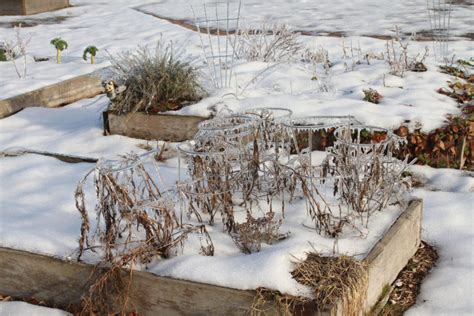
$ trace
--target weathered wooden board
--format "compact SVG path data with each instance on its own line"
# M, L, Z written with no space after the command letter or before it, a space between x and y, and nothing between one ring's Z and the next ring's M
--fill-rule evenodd
M34 0L0 0L0 15L27 15L50 11L61 9L69 6L69 0L40 0L42 1Z
M384 236L372 249L365 260L368 262L368 279L367 300L366 304L368 311L376 303L385 285L391 285L395 280L400 271L405 267L411 257L416 253L421 241L421 229L423 204L421 200L413 200L409 205L407 209L398 219L387 232Z
M175 142L179 142L192 139L198 130L198 124L209 118L197 116L162 114L150 115L142 113L131 113L124 115L117 115L107 111L104 115L104 124L106 133L115 134L136 138L151 140L162 140Z
M11 115L25 108L37 106L46 107L57 107L75 102L85 98L90 98L102 93L103 93L103 88L99 77L92 75L83 75L43 87L39 89L16 96L8 99L0 100L0 119Z
M256 292L238 290L205 284L156 276L149 273L134 271L130 296L130 304L136 308L140 315L242 315L248 312ZM79 303L82 292L86 287L88 278L93 270L93 266L77 263L70 263L54 258L6 248L0 248L0 294L22 297L34 297L59 307L65 307L72 303ZM394 281L399 272L407 263L409 258L415 253L420 241L422 201L414 200L379 242L375 245L366 258L369 266L369 278L365 311L369 310L374 305L384 286ZM299 315L329 315L329 312L318 313L315 306L307 305ZM337 315L346 315L339 304L333 311Z

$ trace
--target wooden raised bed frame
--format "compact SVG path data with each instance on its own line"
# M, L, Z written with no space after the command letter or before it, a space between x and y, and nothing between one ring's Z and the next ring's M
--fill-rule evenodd
M245 291L158 276L145 272L134 271L130 296L130 306L134 306L140 315L240 315L248 313L256 291ZM52 305L65 308L71 304L78 304L94 266L73 262L66 262L62 260L45 256L7 248L0 248L0 294L20 297L35 297ZM422 200L413 200L387 232L372 249L366 258L369 271L367 294L365 308L361 313L367 312L375 305L385 286L391 284L416 251L420 243L422 211ZM299 315L330 315L331 311L319 313L314 305L308 304ZM332 313L336 315L346 315L340 304L332 307Z
M198 124L203 121L209 119L206 117L183 115L161 114L130 113L123 115L118 115L111 112L103 112L104 124L104 134L116 134L136 138L151 140L162 140L174 142L181 142L187 140L192 139L198 131Z
M103 88L99 77L92 75L83 75L53 84L16 96L6 99L0 101L0 119L12 115L21 110L28 107L36 107L36 106L53 108L72 103L82 99L93 97L103 93Z

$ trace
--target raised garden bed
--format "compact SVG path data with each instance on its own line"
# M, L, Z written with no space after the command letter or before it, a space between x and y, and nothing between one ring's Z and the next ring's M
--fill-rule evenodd
M158 314L175 315L239 315L250 311L256 292L238 290L211 285L157 276L144 272L134 271L130 291L129 307L135 309L141 315L154 315ZM88 284L89 278L95 266L66 261L45 256L7 248L0 248L0 289L2 294L18 297L34 297L51 305L68 309L80 302L81 296ZM413 200L386 233L375 245L365 258L368 268L368 280L366 289L360 289L366 294L363 312L367 312L377 303L385 287L393 282L401 270L416 251L420 243L422 211L422 200ZM318 314L318 307L309 302L297 310L300 315L311 315ZM325 308L325 314L347 315L342 303ZM130 272L124 271L124 276L128 277Z
M90 98L102 93L103 93L103 88L99 77L92 75L84 75L46 86L39 89L22 94L8 99L0 100L0 119L11 115L25 108L37 106L53 108L72 103L85 98Z
M201 122L209 118L199 116L160 114L149 115L144 113L136 112L123 115L118 115L110 112L104 112L104 126L105 134L116 134L136 138L151 140L163 140L175 142L179 142L192 139L198 130L197 126Z
M61 9L69 6L69 0L44 0L40 1L28 0L3 0L0 4L0 15L29 15L34 14Z

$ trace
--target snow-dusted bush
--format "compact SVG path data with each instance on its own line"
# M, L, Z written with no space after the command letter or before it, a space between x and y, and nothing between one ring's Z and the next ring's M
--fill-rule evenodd
M324 65L328 67L331 67L332 65L329 58L329 54L328 50L323 47L318 47L320 48L314 49L307 48L302 51L301 56L301 61L305 63L314 64L320 64Z
M292 32L290 28L284 24L271 24L267 22L262 22L257 30L247 27L243 27L239 31L234 49L236 56L251 61L275 62L297 60L302 52L303 48L302 44L298 42L299 33Z
M21 32L21 24L15 27L15 37L11 39L4 39L2 45L1 49L3 53L5 61L10 60L14 67L17 74L18 78L22 78L26 77L27 71L27 48L32 38L32 34L26 34L26 35ZM17 63L17 57L23 57L23 60L21 68Z

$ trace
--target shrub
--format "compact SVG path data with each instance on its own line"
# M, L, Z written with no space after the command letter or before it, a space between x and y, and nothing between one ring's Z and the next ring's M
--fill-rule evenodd
M178 60L176 54L171 45L165 47L159 42L154 53L145 48L139 48L136 53L125 53L112 58L112 69L118 83L125 86L125 90L113 100L109 109L119 114L134 112L156 113L171 110L176 110L188 104L199 101L205 93L198 82L198 71L188 63Z
M376 104L377 104L382 100L383 96L377 91L371 88L370 88L366 90L364 89L363 91L364 95L364 99L362 100L367 101Z
M303 49L303 45L297 41L300 34L292 32L290 28L284 24L270 24L262 22L259 30L254 30L250 28L242 28L238 31L240 36L238 36L234 49L235 53L238 58L243 58L250 61L277 62L295 60L299 59Z
M4 40L0 45L0 61L11 61L19 79L26 77L27 73L27 49L32 37L32 34L26 34L22 33L21 22L20 25L15 28L15 37L8 40ZM17 59L18 57L22 57L22 66L21 68ZM1 52L3 50L3 55Z

